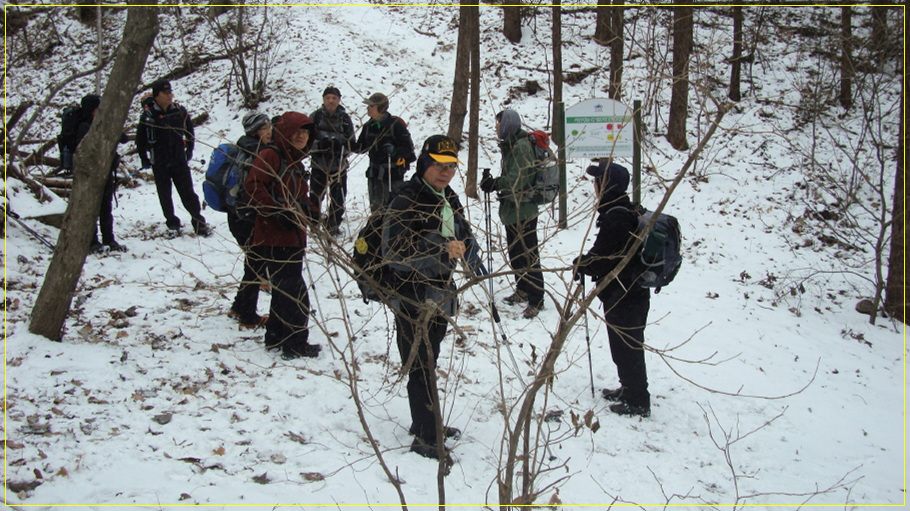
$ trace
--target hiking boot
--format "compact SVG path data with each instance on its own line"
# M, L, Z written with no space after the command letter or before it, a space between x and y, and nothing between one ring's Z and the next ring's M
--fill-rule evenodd
M416 453L425 458L438 460L439 456L435 442L424 440L418 437L411 443L410 452ZM449 454L449 449L444 447L444 452L448 461L450 459Z
M528 296L525 292L520 290L516 290L513 294L508 296L504 300L507 304L514 305L519 303L523 303L528 301Z
M543 304L539 305L528 305L524 310L522 314L525 319L531 319L537 317L540 312L543 308Z
M296 347L284 347L282 355L282 359L287 360L291 360L302 357L311 358L316 358L319 354L321 350L321 345L306 344Z
M96 240L91 243L89 250L89 253L96 254L103 253L108 248Z
M123 245L122 245L115 241L114 241L109 242L104 244L108 247L109 251L123 252L127 252L127 248Z
M173 239L179 237L181 234L181 230L179 226L173 228L169 227L165 232L165 235L164 235L166 239Z
M200 223L195 227L194 231L197 236L205 237L209 237L214 233L211 227L204 223Z
M459 439L461 436L461 431L455 427L444 426L445 438L451 438L455 440ZM409 429L409 434L416 435L416 427L413 423Z
M227 315L239 322L239 329L253 329L265 326L269 316L267 315L263 316L253 313L249 315L243 315L237 312L233 308L229 310Z
M638 406L623 402L619 402L609 406L609 410L614 413L621 415L634 416L639 416L645 418L650 416L650 405Z
M602 395L604 399L608 401L615 402L622 401L622 396L624 391L624 387L620 387L615 389L602 389Z

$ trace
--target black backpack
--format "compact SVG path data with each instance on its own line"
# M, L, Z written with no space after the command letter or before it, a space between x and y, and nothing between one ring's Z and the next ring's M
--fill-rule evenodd
M372 212L364 226L359 232L355 242L351 258L354 267L355 279L362 294L364 302L375 301L384 302L383 297L388 297L391 292L389 284L391 276L391 269L383 260L381 251L383 220L384 215L382 210Z
M652 229L644 235L644 240L639 250L640 260L644 268L639 279L639 284L644 287L655 288L655 293L659 293L660 289L673 281L681 266L681 235L678 220L673 216L661 213L658 217ZM644 209L640 211L638 232L642 233L646 225L652 218L653 213Z
M545 205L551 203L558 197L560 189L559 174L556 155L549 147L549 137L544 131L536 130L529 133L529 137L535 156L535 165L536 169L535 180L529 199L537 205Z
M62 111L61 118L61 132L57 137L58 147L60 155L61 166L65 169L72 170L73 166L73 155L76 149L77 141L78 128L83 119L83 111L81 107L77 105L72 105L67 107Z

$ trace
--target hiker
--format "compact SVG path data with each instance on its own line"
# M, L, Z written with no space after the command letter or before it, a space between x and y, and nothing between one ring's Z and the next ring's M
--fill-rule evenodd
M386 207L391 198L402 184L404 175L416 158L412 138L406 124L401 118L388 114L389 100L383 93L375 93L362 102L367 106L367 113L370 119L365 123L353 149L355 153L369 153L369 165L366 175L368 183L368 190L371 212Z
M443 135L434 135L426 140L416 164L416 172L392 200L384 217L382 235L382 257L391 267L391 285L395 291L391 302L395 310L397 343L403 366L408 366L407 390L412 422L409 432L415 436L410 450L428 458L438 458L437 444L444 439L437 438L436 415L441 413L435 381L435 369L442 340L448 328L447 319L455 315L456 299L453 275L462 259L472 249L473 237L457 195L448 185L458 169L458 143ZM443 427L446 439L461 435L456 428ZM423 316L428 322L426 326L419 324ZM426 332L427 339L421 338L420 332ZM410 361L412 349L417 355Z
M180 219L175 215L172 197L172 182L184 207L191 214L193 230L197 235L206 237L211 235L211 230L201 213L200 201L195 191L188 162L192 160L195 141L193 123L185 108L174 102L174 95L169 81L162 79L153 82L151 95L142 101L143 110L137 131L136 143L143 169L151 168L154 176L160 204L165 218L169 238L180 235L181 224Z
M254 161L245 183L245 189L256 212L252 241L253 255L264 262L272 289L269 316L266 322L265 345L267 350L281 350L283 359L318 356L321 346L308 343L310 304L307 285L302 276L304 252L307 240L307 225L313 217L318 216L310 202L306 171L302 161L307 155L316 137L316 126L310 118L300 112L286 112L280 116L273 130L273 145L262 149Z
M101 241L98 240L98 225L94 225L94 231L89 250L92 253L100 253L110 251L126 252L127 248L117 242L114 235L113 202L116 185L116 174L121 158L115 149L104 187L98 218L101 232ZM101 96L91 94L83 97L81 101L81 118L77 128L75 147L79 145L88 132L100 106ZM124 143L129 140L125 134L121 134L118 143Z
M535 153L526 131L521 128L521 119L517 112L507 109L496 115L496 131L502 152L501 175L493 179L488 170L484 172L480 187L486 193L497 192L499 201L499 216L505 227L510 266L515 271L516 291L504 299L510 305L527 302L523 315L527 319L535 318L544 307L544 281L539 254L537 227L539 211L536 203L531 200L531 193L536 177Z
M345 212L345 200L347 192L347 179L348 157L354 137L353 122L341 104L341 90L331 85L323 91L323 106L312 113L311 118L317 127L318 135L311 157L311 176L310 185L311 201L320 206L327 191L329 198L329 205L325 220L325 227L329 234L336 236L340 234L340 228Z
M229 229L244 254L244 272L240 285L228 314L239 322L241 329L265 326L269 316L260 316L257 312L257 307L261 281L266 277L265 262L250 251L256 216L255 209L246 204L246 199L237 200L236 207L228 209L227 216ZM268 116L254 112L243 116L242 123L245 134L238 139L235 145L246 155L254 156L271 143L273 127Z
M603 389L602 394L606 400L616 402L608 408L616 414L646 417L650 416L650 400L645 363L644 334L650 303L650 290L638 284L643 269L634 258L598 296L602 302L612 358L617 368L620 387L615 389ZM626 193L630 178L628 170L618 164L602 162L598 165L589 167L586 172L594 178L595 195L598 199L596 226L598 230L594 244L588 252L572 262L577 266L577 278L587 274L597 283L614 269L634 242L639 224L639 214Z

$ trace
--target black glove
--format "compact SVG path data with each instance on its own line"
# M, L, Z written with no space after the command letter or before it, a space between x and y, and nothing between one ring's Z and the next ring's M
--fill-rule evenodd
M297 218L293 211L285 210L280 212L273 215L273 218L275 218L280 226L284 229L289 230L299 230L300 226L298 225Z
M393 144L389 143L387 143L382 146L382 154L383 154L389 157L393 156L395 152L395 148Z
M193 153L191 150L187 150L186 153L186 158L187 162L190 162L193 158Z
M484 177L480 184L481 190L488 194L494 192L496 189L496 180L486 172L485 173Z
M140 158L141 160L141 169L150 169L152 166L152 164L148 158Z

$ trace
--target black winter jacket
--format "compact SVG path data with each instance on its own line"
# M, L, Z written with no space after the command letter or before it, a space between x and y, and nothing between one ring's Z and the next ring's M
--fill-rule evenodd
M150 163L156 167L162 167L180 163L185 165L192 155L195 142L193 122L185 108L175 103L171 104L165 113L157 104L154 99L150 97L143 102L144 111L141 115L137 132L136 143L139 154L143 164Z
M334 115L330 115L324 106L313 112L310 117L317 127L318 136L311 153L311 159L312 165L325 168L334 163L335 166L341 164L342 158L347 156L352 151L352 145L355 141L353 124L350 117L343 107L339 105Z
M638 206L632 204L627 195L608 203L602 203L598 209L598 216L596 223L598 230L594 244L588 252L578 259L578 273L589 276L598 283L619 264L636 240L635 236L639 226L639 217ZM648 289L636 283L643 270L641 262L635 257L597 297L610 309L621 301L645 298L651 296Z
M393 179L401 179L411 163L417 160L414 150L414 144L406 123L400 118L386 113L384 118L380 121L370 120L364 125L358 138L352 150L358 153L369 153L370 165L367 175L368 178L385 178L389 171L390 162ZM402 157L405 161L405 165L396 165ZM391 153L387 152L388 145L392 149Z
M455 286L452 277L459 261L448 258L447 242L455 239L465 243L468 253L477 254L476 244L469 225L463 215L463 208L456 193L449 186L443 192L454 214L454 238L446 238L441 234L443 201L419 176L415 175L402 186L396 197L392 199L383 221L382 242L383 259L390 264L392 271L392 285L398 293L419 303L428 299L436 301L449 315L454 314L454 298Z

